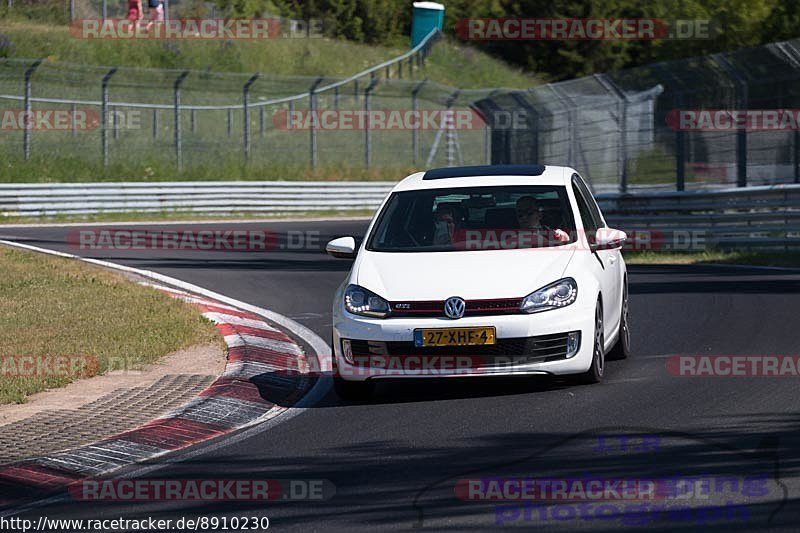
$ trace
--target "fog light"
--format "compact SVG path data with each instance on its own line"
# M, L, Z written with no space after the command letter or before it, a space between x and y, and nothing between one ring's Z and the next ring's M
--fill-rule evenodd
M580 347L580 331L575 331L568 334L566 358L570 358L576 355Z
M342 341L342 351L344 359L349 363L354 364L353 354L352 351L351 344L350 340L344 339Z

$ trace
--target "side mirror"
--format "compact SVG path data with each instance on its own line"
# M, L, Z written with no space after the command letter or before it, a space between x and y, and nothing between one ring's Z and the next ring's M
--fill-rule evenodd
M356 246L355 239L349 235L345 237L341 237L330 241L326 246L326 252L333 257L340 258L355 258L356 254Z
M592 250L604 250L621 248L627 239L627 234L621 230L609 228L601 228L596 231L595 240L592 246Z

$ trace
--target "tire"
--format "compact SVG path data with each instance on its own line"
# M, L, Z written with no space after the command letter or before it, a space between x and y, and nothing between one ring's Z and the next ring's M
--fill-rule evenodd
M630 349L631 343L630 337L629 320L628 285L626 279L624 284L620 324L618 335L618 339L614 346L607 355L606 360L622 360L627 358L631 353Z
M591 364L589 369L584 373L574 376L574 382L578 384L593 384L601 382L603 378L605 364L604 341L603 316L602 303L598 299L595 312L595 328L593 342L593 355Z
M374 383L369 382L351 381L344 380L339 377L334 377L334 389L336 393L341 399L355 401L360 401L369 399L374 390Z

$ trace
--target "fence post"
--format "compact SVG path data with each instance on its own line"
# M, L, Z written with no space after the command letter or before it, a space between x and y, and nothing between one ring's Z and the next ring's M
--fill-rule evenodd
M263 105L259 107L259 133L260 137L264 137L266 126L266 107Z
M675 139L676 169L676 191L685 191L685 134L679 126L676 130ZM674 108L679 111L683 108L683 93L677 92L674 98Z
M113 126L112 130L113 132L113 137L115 140L119 139L120 131L119 121L118 108L112 108L111 113L112 111L112 122Z
M359 95L359 82L357 78L355 81L354 79L354 97L356 105L358 103Z
M256 73L250 77L243 87L243 120L244 124L243 137L245 156L245 160L249 162L250 156L250 119L248 103L249 105L249 90L253 83L259 78L260 74Z
M190 71L183 71L176 79L174 83L174 137L176 156L176 161L179 172L182 170L182 147L181 124L180 101L180 87L185 78L189 75Z
M618 164L620 171L620 182L619 184L620 192L625 193L628 188L628 164L627 141L627 110L628 100L626 94L608 77L604 74L595 74L594 77L605 89L617 97L618 103L617 118L619 135L618 158Z
M448 167L454 166L456 149L459 151L459 162L460 160L460 148L456 139L457 134L454 130L455 126L454 121L454 114L452 110L453 105L457 100L462 89L458 89L452 93L446 104L447 105L446 130L446 154Z
M577 129L578 109L576 105L568 95L560 93L556 85L552 84L546 84L557 97L561 103L565 105L568 124L569 137L568 146L568 164L575 169L577 160L577 150L576 146L577 136ZM586 172L589 172L587 168Z
M539 162L541 153L540 146L539 132L541 117L541 113L522 92L514 92L511 96L517 103L517 105L526 111L526 121L532 137L532 142L527 143L532 147L531 152L530 160ZM502 163L511 163L512 159L510 151L512 133L513 133L516 127L516 119L513 115L508 117L508 124L501 131L503 152Z
M364 146L365 148L365 167L370 169L371 163L372 150L370 120L370 96L373 89L377 86L378 82L377 77L372 77L370 84L365 90L364 95L365 128Z
M227 135L228 137L232 136L233 120L233 110L228 108L227 113Z
M191 108L190 113L190 130L192 134L196 134L196 110Z
M748 107L748 86L747 81L739 72L734 65L730 63L724 55L720 54L712 54L711 57L734 81L736 93L736 106L738 110L746 110ZM736 135L737 187L746 187L748 179L747 176L747 132L746 128L737 128Z
M412 101L411 99L412 116L416 116L418 107L418 95L422 88L429 81L426 79L414 86L411 93ZM416 165L419 155L419 127L415 127L411 129L412 141L412 160ZM417 124L419 125L421 121L417 120Z
M153 125L152 130L153 138L156 139L158 135L159 123L159 117L158 108L153 108L153 117L152 123Z
M75 0L69 0L69 18L70 22L74 21L75 15ZM12 0L9 0L10 5Z
M495 116L490 120L488 116L486 116L484 122L484 160L486 165L490 165L492 161L491 159L492 153L491 154L492 147L491 143L492 131L492 125L493 127ZM496 89L490 92L485 98L489 101L499 91Z
M318 77L309 89L310 125L310 159L311 167L316 168L318 160L317 147L316 114L316 105L317 101L315 92L317 87L321 84L324 78Z
M108 137L107 133L108 123L108 84L112 76L116 73L117 69L116 66L108 71L102 79L101 86L101 146L104 166L108 166L109 162Z
M104 22L107 18L107 0L102 0L102 18Z
M30 123L32 111L31 108L31 78L33 74L43 61L42 59L38 59L24 72L24 104L25 116L23 128L23 145L24 159L27 161L30 157L30 145L31 129L32 127Z
M169 10L170 6L170 1L168 0L164 0L164 19L166 20L170 20Z

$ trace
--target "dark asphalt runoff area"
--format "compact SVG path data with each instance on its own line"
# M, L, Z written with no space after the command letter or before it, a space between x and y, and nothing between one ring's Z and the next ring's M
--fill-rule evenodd
M609 362L604 384L573 387L558 379L535 378L408 381L381 386L373 400L356 404L340 400L332 390L317 404L285 422L146 474L151 479L325 479L335 486L334 496L324 501L94 503L63 501L24 512L28 518L93 518L267 517L276 531L400 530L483 531L501 527L546 530L651 530L718 531L800 531L800 393L798 377L689 378L672 376L666 369L671 355L800 355L800 272L709 266L629 266L633 355L628 360ZM325 241L338 236L364 234L366 220L207 224L205 228L267 229L308 245L256 252L151 250L147 251L79 250L64 243L75 227L0 227L0 238L156 271L291 317L330 342L332 296L352 264L322 254ZM589 513L574 500L549 508L536 501L464 501L469 480L578 479L695 480L695 488L683 508L648 524L648 510L665 501L626 502L616 499ZM116 223L108 228L176 230L176 225L128 226ZM409 272L409 284L425 272Z

